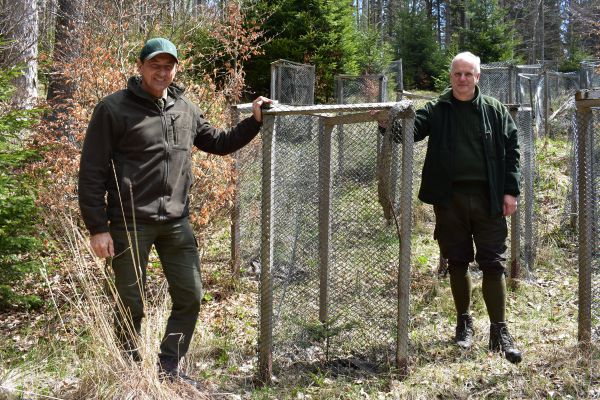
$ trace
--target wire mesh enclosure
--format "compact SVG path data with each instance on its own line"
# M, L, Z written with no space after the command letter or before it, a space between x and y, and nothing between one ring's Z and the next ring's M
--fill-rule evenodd
M382 74L376 74L374 75L339 75L335 76L334 83L336 103L341 104L387 102L387 77Z
M315 70L315 66L312 65L302 64L286 60L277 60L271 64L271 99L278 100L280 103L292 105L310 105L314 104Z
M581 70L580 85L582 89L600 88L600 60L590 60L581 62Z
M516 82L515 67L509 63L502 63L498 63L481 65L481 72L479 86L482 94L491 96L506 104L515 104L515 88Z
M384 74L360 77L336 76L337 102L359 103L315 106L299 103L295 106L280 104L265 112L261 137L237 153L238 179L236 197L239 202L233 216L237 222L237 249L232 240L232 249L244 266L260 276L260 304L259 373L262 380L268 382L273 371L293 364L354 359L380 366L391 365L406 367L408 348L408 286L411 265L415 265L417 255L410 252L411 210L420 211L413 187L418 187L426 143L412 144L412 131L415 103L382 103L389 85ZM511 218L511 277L529 278L534 271L538 238L538 219L535 192L538 171L535 163L536 113L540 100L557 98L576 87L576 76L555 73L530 73L521 65L521 74L514 68L515 86L519 78L519 90L515 87L514 97L529 98L525 105L508 105L518 127L521 152L522 191L518 213ZM583 300L580 313L585 314L585 304L589 304L589 329L579 330L598 336L600 273L595 250L599 243L592 241L590 255L588 303ZM370 110L395 114L395 121L402 121L403 142L389 140L390 132L381 133ZM508 66L491 66L489 77L498 71L498 88L503 82L507 88L493 89L510 98ZM574 124L574 131L598 131L598 114L596 106L590 108L590 122ZM400 235L393 224L393 215L399 215ZM597 200L594 196L592 214L596 225ZM594 240L599 227L595 225L589 229ZM594 186L585 193L598 193ZM236 112L250 112L241 106ZM591 154L600 154L596 148Z
M259 345L259 374L264 381L270 381L273 363L280 369L292 363L347 359L356 356L380 366L397 363L401 370L407 366L408 338L408 298L410 275L410 225L412 201L412 135L414 111L409 101L398 103L388 103L294 107L279 105L265 112L262 132L262 186L260 278L261 315ZM402 120L403 143L395 143L386 131L378 157L377 137L382 135L370 110L392 114L395 121ZM393 178L391 163L393 145L403 147L400 156L401 173ZM307 133L302 141L290 141L282 124L296 123L293 129ZM346 137L342 150L335 138L335 127L343 124ZM388 189L392 184L398 188L398 206L394 207ZM283 116L302 115L313 120L303 125ZM341 151L348 155L342 170L336 153ZM393 224L393 209L398 215L399 229Z
M517 126L520 147L521 185L521 194L519 200L519 206L516 213L510 217L511 231L510 235L511 263L510 278L529 278L534 268L538 238L538 225L539 217L536 212L536 181L538 174L535 153L535 138L533 128L533 116L531 107L521 107L514 105L509 105L509 111Z
M395 93L395 97L386 99L392 101L394 100L398 101L402 99L400 99L399 94L403 92L404 88L403 79L403 68L402 59L398 59L390 63L387 69L386 74L388 80L388 84L387 89L388 95Z
M592 341L598 341L600 337L600 254L598 250L600 246L600 220L599 215L600 199L598 195L600 191L600 136L600 90L578 91L576 97L577 112L574 129L578 143L578 152L577 157L578 169L577 174L578 186L579 216L578 220L579 232L579 313L578 336L581 344L586 345Z

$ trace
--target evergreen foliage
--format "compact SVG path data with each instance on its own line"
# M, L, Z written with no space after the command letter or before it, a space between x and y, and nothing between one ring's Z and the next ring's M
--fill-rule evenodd
M35 202L35 194L31 188L33 186L26 175L18 172L21 167L36 157L35 153L21 147L17 134L35 121L37 110L18 110L11 107L10 100L13 89L10 83L12 79L21 73L16 69L0 70L0 310L12 308L26 309L37 308L43 304L40 298L34 295L21 293L14 287L28 274L36 269L33 253L40 251L40 241L36 234L35 222L37 212Z
M405 87L417 87L427 89L432 89L434 85L433 77L443 74L447 74L447 65L444 60L444 53L440 48L437 42L433 24L431 20L424 11L404 11L399 14L395 47L396 51L403 60L404 81Z
M253 58L246 66L246 82L256 93L269 93L270 64L280 58L296 62L316 65L316 97L319 102L328 102L333 96L333 77L340 73L356 74L360 73L357 55L359 50L359 43L351 3L345 0L279 0L273 1L259 0L256 6L257 13L269 16L264 26L269 42L263 46L264 55Z
M377 29L367 28L357 31L357 42L359 51L357 57L358 70L362 73L369 74L384 73L393 60L393 46L386 41L382 41L380 32Z
M464 43L464 50L468 50L480 57L482 63L486 63L498 61L512 61L515 57L515 47L516 43L515 36L514 23L510 20L506 20L506 11L498 6L498 0L487 0L483 1L471 0L469 4L469 24L468 28L462 28L459 33L462 37L462 43Z

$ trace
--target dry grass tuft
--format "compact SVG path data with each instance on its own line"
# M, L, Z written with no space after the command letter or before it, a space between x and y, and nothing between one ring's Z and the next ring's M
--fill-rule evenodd
M104 261L93 257L87 243L87 239L69 218L63 217L62 224L53 233L59 247L57 253L61 258L60 263L63 268L67 287L54 293L53 299L64 334L71 338L69 379L61 381L46 390L54 396L63 399L197 399L209 398L207 394L199 392L188 385L179 382L171 383L160 382L157 375L157 353L169 313L170 303L169 296L163 280L159 278L151 290L146 291L152 295L146 299L146 317L143 322L140 344L141 363L133 362L121 352L116 342L113 327L113 311L116 295L110 268L106 267ZM21 380L20 386L25 386Z

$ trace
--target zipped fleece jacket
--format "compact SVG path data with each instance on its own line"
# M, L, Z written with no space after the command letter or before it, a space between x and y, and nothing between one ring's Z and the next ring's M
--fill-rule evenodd
M169 87L165 108L160 107L155 100L141 88L141 77L131 77L128 82L127 88L107 96L96 106L89 124L83 146L80 165L78 194L80 208L85 225L91 234L108 232L108 220L122 220L123 214L130 222L134 217L138 222L162 222L176 219L189 215L188 194L193 181L191 169L191 153L193 145L208 153L223 155L236 151L248 143L258 134L261 124L252 116L243 120L231 130L219 130L208 123L198 109L183 94L183 90L174 84Z
M476 95L471 103L480 116L479 129L483 147L490 199L490 211L492 217L502 215L503 197L507 194L517 197L520 193L520 157L517 130L516 126L507 109L502 103L492 97L481 95L478 87L476 87ZM429 102L416 112L414 136L416 142L428 137L427 150L423 168L419 199L427 204L442 205L449 204L452 198L453 167L455 154L456 122L452 101L452 90L448 89L435 100Z

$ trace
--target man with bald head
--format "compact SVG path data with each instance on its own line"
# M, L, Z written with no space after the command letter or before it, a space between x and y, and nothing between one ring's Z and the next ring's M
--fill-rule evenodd
M468 265L475 260L482 272L482 291L490 322L489 348L494 351L501 351L511 363L520 363L522 356L508 331L505 312L506 294L504 255L506 250L507 228L506 218L515 212L520 191L519 150L516 126L505 106L495 99L481 94L477 85L480 75L480 58L469 52L463 52L453 58L450 71L451 87L417 112L415 123L415 141L428 139L419 197L424 202L433 205L436 219L434 238L438 241L442 256L448 260L451 288L457 314L457 324L454 340L461 348L469 348L472 344L474 329L470 310L472 285Z

